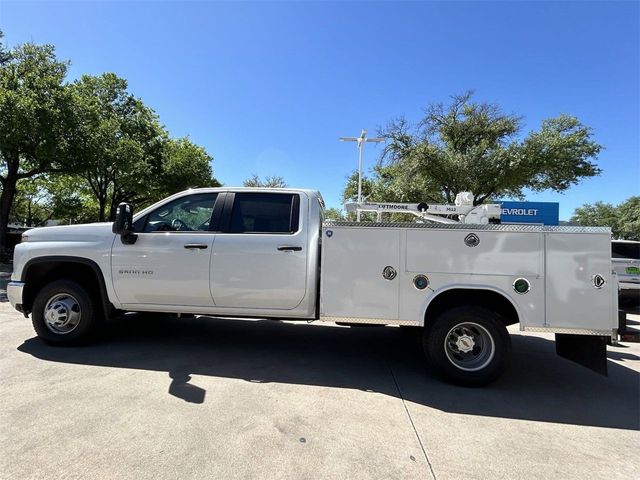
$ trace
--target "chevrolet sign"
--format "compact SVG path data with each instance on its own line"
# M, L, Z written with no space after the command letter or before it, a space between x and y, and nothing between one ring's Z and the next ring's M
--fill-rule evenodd
M522 202L502 201L501 204L501 223L510 223L519 224L523 223L532 224L555 225L559 225L559 203L553 202Z
M502 214L505 215L509 215L530 216L536 216L539 210L537 209L510 208L503 208L502 210Z

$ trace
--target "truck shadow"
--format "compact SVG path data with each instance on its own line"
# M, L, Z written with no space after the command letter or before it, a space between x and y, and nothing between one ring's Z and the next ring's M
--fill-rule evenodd
M538 337L512 335L513 349L512 366L500 380L485 388L469 389L445 384L434 378L425 363L414 338L397 328L350 328L327 325L307 325L265 320L254 321L205 318L179 319L160 315L150 318L129 314L111 322L103 340L90 346L73 348L51 347L34 338L25 341L17 350L47 361L167 372L171 380L168 393L191 403L205 402L205 390L189 383L191 375L234 378L259 383L272 382L354 389L382 393L446 412L547 422L627 429L640 429L639 373L609 361L609 377L600 376L555 355L554 342ZM638 357L627 353L621 354L617 349L610 356L624 362L637 361Z

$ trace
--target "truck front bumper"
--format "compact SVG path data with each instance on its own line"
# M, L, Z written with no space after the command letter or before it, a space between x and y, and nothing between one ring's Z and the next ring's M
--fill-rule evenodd
M23 291L25 286L24 282L11 281L7 285L7 296L10 303L15 309L23 313L24 313L23 304Z

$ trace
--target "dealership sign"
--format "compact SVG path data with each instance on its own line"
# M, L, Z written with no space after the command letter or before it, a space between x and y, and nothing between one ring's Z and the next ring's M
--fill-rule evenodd
M559 225L559 203L555 202L529 202L501 201L501 223L521 223L534 224L555 225Z

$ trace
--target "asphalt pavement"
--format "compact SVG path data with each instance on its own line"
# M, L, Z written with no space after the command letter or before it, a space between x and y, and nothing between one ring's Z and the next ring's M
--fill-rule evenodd
M609 347L609 377L601 376L556 356L552 335L522 335L512 326L513 357L511 367L497 383L477 390L443 384L429 372L412 337L396 327L357 328L289 322L128 315L111 322L100 340L91 346L72 348L51 347L36 339L29 320L12 309L0 290L0 396L0 478L11 479L280 479L336 478L450 479L639 478L640 414L640 343Z

